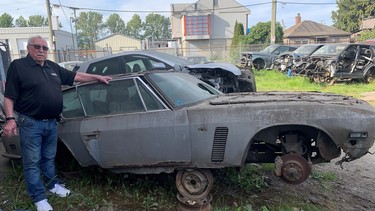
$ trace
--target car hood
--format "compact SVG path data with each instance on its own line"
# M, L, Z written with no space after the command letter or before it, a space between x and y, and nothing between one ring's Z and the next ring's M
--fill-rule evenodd
M216 69L220 68L221 69L226 70L233 73L235 75L239 76L241 75L241 71L236 65L228 63L218 63L214 62L216 63L209 63L199 64L187 65L186 67L189 69Z
M255 56L272 57L276 55L269 53L255 52L245 52L243 53L250 54L254 57Z
M367 102L347 96L329 93L311 92L258 92L254 93L250 93L230 94L220 96L214 99L210 100L210 105L223 105L228 104L232 105L237 104L277 103L285 102L286 103L299 102L297 103L308 102L313 102L323 104L349 105L360 104L368 104Z

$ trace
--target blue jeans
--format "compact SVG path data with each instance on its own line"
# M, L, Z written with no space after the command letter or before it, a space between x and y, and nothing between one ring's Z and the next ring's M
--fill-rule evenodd
M56 154L57 142L57 123L56 119L41 120L37 120L31 117L19 114L18 119L18 124L20 137L21 151L24 175L25 176L27 192L34 202L37 202L46 199L45 186L49 189L53 188L57 182L54 159ZM43 182L41 176L41 172L43 176Z

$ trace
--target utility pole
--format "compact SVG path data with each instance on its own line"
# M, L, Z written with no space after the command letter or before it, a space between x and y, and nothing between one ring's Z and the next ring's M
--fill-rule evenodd
M52 25L52 16L51 12L50 1L48 0L46 0L47 13L49 26L49 36L50 50L50 54L53 56L50 56L50 60L55 61L55 56L54 52L55 50L54 41L54 37Z
M276 14L277 0L272 0L272 10L271 27L271 44L275 44L276 36Z
M72 7L68 7L68 8L73 10L74 12L74 20L75 32L75 36L77 43L77 49L79 48L78 45L78 39L77 28L76 24L77 26L77 21L76 10L79 8Z

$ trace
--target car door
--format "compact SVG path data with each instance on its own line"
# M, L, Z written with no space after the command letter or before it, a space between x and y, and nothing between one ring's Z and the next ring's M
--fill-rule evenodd
M78 92L80 96L87 115L82 121L80 127L81 138L90 154L102 168L141 167L151 166L154 167L172 165L185 165L191 162L191 150L188 119L186 109L171 110L138 78L128 78L115 81L111 81L109 85L101 84L93 84L78 88Z

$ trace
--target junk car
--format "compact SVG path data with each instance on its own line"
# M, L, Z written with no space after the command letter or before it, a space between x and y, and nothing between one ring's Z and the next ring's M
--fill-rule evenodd
M310 56L307 63L308 63L304 69L305 73L311 80L319 83L324 82L331 84L340 81L347 81L356 80L368 82L372 81L375 74L375 46L364 44L327 44L319 49Z
M325 44L305 44L292 51L287 51L282 53L277 56L275 60L271 69L277 69L283 72L284 72L290 69L295 74L301 74L301 73L304 68L306 64L306 62L309 56Z
M91 73L103 75L111 75L144 71L161 70L175 70L189 73L204 81L214 87L225 93L238 92L256 92L256 87L255 78L253 72L247 69L239 69L236 65L228 63L221 63L213 62L209 63L195 64L181 57L176 56L156 51L126 51L119 53L99 58L79 64L72 70L75 71Z
M242 51L240 61L241 59L241 66L243 67L247 67L251 69L254 68L257 70L264 69L268 69L272 68L273 63L277 55L287 51L294 51L297 47L293 46L283 45L274 44L276 45L270 45L264 49L258 52L254 51L247 52L243 52Z
M176 172L176 184L181 196L191 199L201 199L207 196L213 184L211 169L230 167L242 167L249 163L275 163L275 173L290 184L300 184L308 178L313 164L327 162L340 156L342 151L346 154L339 163L349 162L365 155L373 144L375 135L375 108L364 101L341 95L313 92L253 92L224 94L190 74L178 72L162 71L147 71L115 76L108 85L97 82L77 84L63 90L64 105L59 126L58 145L56 161L61 164L77 161L83 167L96 166L120 173L152 174ZM1 137L7 153L2 155L9 158L20 158L19 142L16 137L9 138Z

